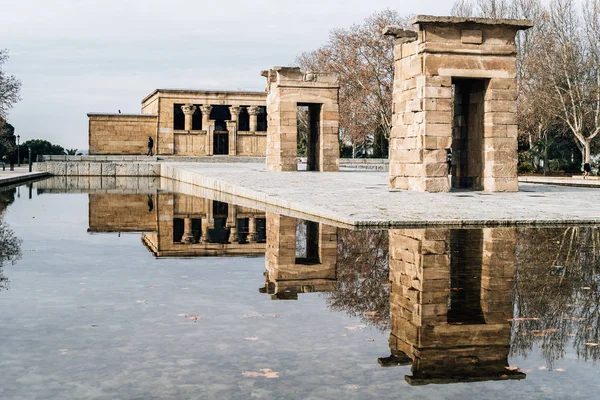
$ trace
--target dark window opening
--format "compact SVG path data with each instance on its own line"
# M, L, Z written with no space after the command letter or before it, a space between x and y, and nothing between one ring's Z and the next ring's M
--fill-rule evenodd
M450 294L450 302L447 315L449 323L478 324L486 324L481 304L482 262L483 230L456 229L451 231L450 238L450 283L451 287Z
M214 217L214 228L208 230L209 238L209 242L212 243L226 244L229 243L229 239L230 229L226 227L227 217Z
M174 107L173 112L173 129L176 130L184 130L185 128L185 116L181 108L184 104L174 104L173 107Z
M484 164L483 159L484 145L483 141L484 133L484 98L488 80L478 79L453 79L453 92L454 96L453 109L453 135L451 151L449 155L450 173L452 177L452 188L468 188L478 190L483 189L483 170Z
M202 113L200 109L201 105L195 105L196 109L193 115L192 116L192 130L202 130Z
M229 106L225 105L213 105L210 115L210 119L215 121L215 131L227 131L226 121L231 120L231 116Z
M181 243L184 232L184 219L180 218L174 218L173 221L173 243Z
M263 132L267 131L267 119L266 106L259 106L259 112L257 116L257 131L259 131Z
M264 218L258 218L257 217L256 222L257 243L265 243L266 241L266 219Z
M239 218L241 219L237 219L237 235L238 243L240 244L244 244L248 243L249 225L249 218Z
M192 231L194 238L194 243L198 243L200 240L202 233L202 228L201 219L194 219L196 218L192 219Z
M241 131L249 131L250 129L250 125L249 114L247 108L249 106L242 106L240 110L240 113L238 119L238 130Z
M229 135L227 131L224 132L220 131L219 132L215 131L213 138L213 155L229 155Z
M296 264L310 265L319 264L320 262L319 249L319 224L315 222L302 220L298 220L296 228L296 249L295 254L296 260Z

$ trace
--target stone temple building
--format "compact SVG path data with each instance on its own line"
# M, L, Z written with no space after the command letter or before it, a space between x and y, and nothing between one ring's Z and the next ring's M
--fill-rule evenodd
M161 155L198 156L223 155L254 156L264 157L266 153L267 123L266 92L222 91L157 89L143 99L140 114L89 113L89 147L90 155L143 155L147 153L148 136L154 139L154 153Z
M395 67L393 97L392 131L390 137L390 188L431 192L446 192L453 188L493 191L518 191L517 168L517 112L516 108L517 88L517 66L515 36L517 32L534 26L530 21L524 20L416 16L410 22L418 28L414 31L389 26L384 33L395 37L394 60Z

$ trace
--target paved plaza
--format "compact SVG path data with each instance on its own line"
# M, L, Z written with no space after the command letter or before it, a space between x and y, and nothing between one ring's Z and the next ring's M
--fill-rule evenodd
M162 163L161 176L246 199L344 224L359 226L394 226L399 227L432 225L559 224L600 223L600 197L597 189L525 183L521 183L519 191L512 193L491 193L461 190L445 193L424 193L405 191L389 191L388 186L388 174L384 172L353 170L343 170L338 173L316 172L281 172L267 171L263 164L208 164Z

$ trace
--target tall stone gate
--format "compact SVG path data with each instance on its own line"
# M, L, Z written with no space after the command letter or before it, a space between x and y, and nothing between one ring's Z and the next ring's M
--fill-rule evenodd
M339 79L337 74L311 73L304 73L295 67L274 67L270 70L261 72L266 77L268 86L267 107L268 120L267 135L267 169L274 171L296 171L298 155L298 106L304 106L308 107L308 127L309 133L307 143L307 170L312 171L339 171L339 139L338 135L339 127Z
M393 123L390 145L390 188L432 192L447 192L452 187L489 191L517 191L517 132L516 99L517 95L515 34L533 26L530 21L522 20L416 16L410 22L418 27L416 32L395 27L387 27L384 33L396 37L394 53L395 70L393 96Z

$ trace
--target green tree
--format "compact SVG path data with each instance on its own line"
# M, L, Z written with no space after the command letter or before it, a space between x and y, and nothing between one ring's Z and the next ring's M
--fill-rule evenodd
M21 83L15 76L7 74L2 70L2 66L8 58L8 53L6 49L0 49L0 128L4 124L8 110L12 108L13 104L20 100L19 94L21 86Z
M10 124L1 120L0 121L0 157L8 154L12 152L16 147L16 138L14 132L15 131L14 127Z
M21 144L21 148L26 152L29 147L32 151L32 158L34 161L37 160L38 155L65 155L65 150L62 146L53 144L45 140L39 139L32 139L34 140L29 140Z

